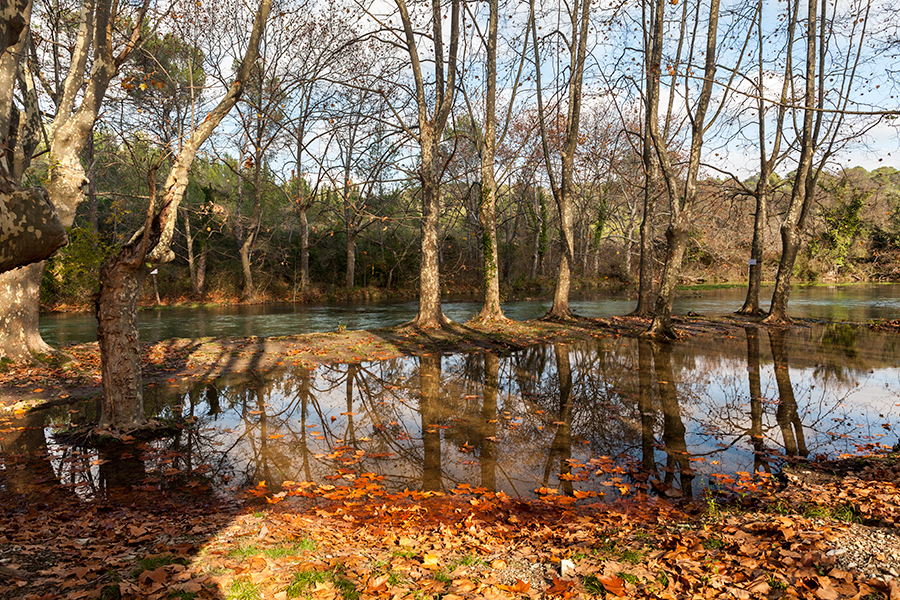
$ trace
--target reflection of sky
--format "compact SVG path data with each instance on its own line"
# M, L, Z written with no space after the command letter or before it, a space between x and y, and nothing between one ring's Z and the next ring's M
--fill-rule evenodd
M390 303L311 305L264 305L210 308L172 308L140 311L138 318L141 341L151 342L178 337L264 337L336 330L341 325L353 330L392 326L414 319L418 306L416 302ZM792 316L859 322L882 318L891 319L900 313L900 285L861 285L838 287L797 287L791 293L789 312ZM675 315L691 311L708 315L719 315L733 312L741 307L746 293L742 287L717 290L678 292L674 306ZM45 340L54 345L96 341L96 320L88 313L41 315L40 330ZM622 297L588 300L573 300L570 304L576 314L595 318L626 314L634 308L634 300ZM502 305L507 316L516 320L539 318L550 308L550 302L524 300ZM463 322L473 317L482 306L478 301L453 301L443 303L444 314L456 321ZM763 288L762 307L768 308L771 288Z
M383 475L389 490L418 489L423 483L425 461L417 358L358 364L351 387L347 385L348 364L318 368L310 380L311 393L303 420L298 374L280 374L271 379L240 380L235 374L217 382L220 412L213 415L203 393L195 396L192 410L186 394L168 400L199 417L199 430L193 434L190 468L206 462L218 489L267 481L272 489L285 480L333 483L326 478L340 468ZM482 485L482 438L493 436L496 486L509 494L528 495L539 486L560 487L561 458L548 459L560 419L559 371L553 346L530 348L499 359L497 414L484 415L484 357L455 355L442 358L440 393L433 409L440 439L440 473L443 490L462 484ZM845 356L826 345L826 329L810 328L788 332L785 344L790 378L810 457L854 453L859 445L876 442L891 446L896 440L900 381L888 335L857 329L854 365L841 367L835 357ZM690 338L673 346L672 362L686 444L700 479L711 474L753 470L746 339L740 333L729 339ZM624 467L641 463L641 424L638 409L637 341L622 338L566 347L573 375L571 438L562 448L567 457L585 464L604 455ZM784 446L776 417L779 395L768 337L762 328L759 335L764 447L779 454ZM62 445L52 444L55 471L63 478L82 482L97 478L94 456L76 463L88 468L75 474ZM653 370L653 457L660 472L667 465L656 374ZM607 475L574 482L575 489L591 489L612 494ZM344 456L363 450L358 462L346 465L332 453L342 445L352 446ZM182 439L180 453L191 445ZM166 467L153 462L147 470ZM486 432L486 420L495 421Z

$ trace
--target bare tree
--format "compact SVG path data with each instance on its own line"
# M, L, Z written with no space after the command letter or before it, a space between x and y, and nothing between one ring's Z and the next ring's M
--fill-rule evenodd
M574 165L579 133L579 126L582 104L582 88L587 50L587 39L590 32L591 0L580 0L566 6L570 32L555 32L561 36L568 51L568 79L565 85L567 96L565 104L566 114L563 122L564 142L560 158L560 172L557 180L551 158L547 119L541 86L541 68L540 51L534 7L534 0L531 2L531 29L535 63L535 75L537 87L538 114L540 125L543 152L551 189L556 202L560 221L560 240L561 246L559 270L556 281L553 304L547 314L547 318L570 319L572 315L569 305L569 295L571 284L571 271L574 265L574 229L573 225Z
M64 49L59 44L49 44L53 65L47 67L54 79L50 80L39 66L35 74L55 105L55 116L47 138L49 173L47 188L49 198L64 228L73 225L76 207L84 200L83 188L88 182L80 157L93 128L109 85L122 65L140 43L144 20L150 5L150 0L134 3L115 0L83 0L79 14L77 34L72 43L69 65L64 80L61 76ZM0 275L0 356L17 361L34 360L35 355L54 351L42 339L38 330L39 296L44 263L36 263L26 268ZM36 145L42 134L41 127L33 127L28 133L33 139L23 143ZM13 11L19 3L5 4L6 10ZM131 23L130 27L124 32L119 29L122 23ZM27 21L17 21L16 27L27 25Z
M155 168L151 168L148 178L150 199L145 224L118 253L100 268L101 285L97 302L98 338L101 356L102 404L101 427L119 430L133 429L145 425L137 317L137 297L144 280L154 266L173 260L171 245L178 216L178 208L188 184L190 168L200 147L234 106L250 81L252 69L257 60L259 45L273 0L261 0L256 12L247 48L228 90L221 100L191 132L170 169L157 205Z

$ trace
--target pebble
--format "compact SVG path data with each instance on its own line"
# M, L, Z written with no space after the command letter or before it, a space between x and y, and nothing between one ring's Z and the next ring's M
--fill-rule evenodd
M834 548L826 552L826 556L833 558L837 567L843 570L856 570L865 578L885 580L900 577L900 535L894 530L853 524L838 538L833 541Z

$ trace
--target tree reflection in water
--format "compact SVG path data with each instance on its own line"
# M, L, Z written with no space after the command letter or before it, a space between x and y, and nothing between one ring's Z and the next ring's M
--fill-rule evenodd
M419 489L448 491L461 484L525 496L542 486L568 494L592 489L612 495L628 487L622 477L670 496L696 494L695 485L719 472L775 470L777 448L789 456L835 453L873 441L895 418L897 371L881 365L891 364L890 340L858 330L859 349L850 352L845 334L835 349L830 330L769 331L769 348L761 343L762 330L747 327L743 335L656 345L646 340L607 337L593 342L535 346L503 356L481 353L403 358L369 363L337 364L268 373L236 373L178 391L155 389L146 394L148 409L165 418L181 415L197 424L170 438L152 441L137 451L81 450L44 437L39 416L24 430L1 441L5 452L22 453L21 448L50 444L50 454L36 455L30 470L67 481L82 494L101 494L111 486L176 486L189 484L214 490L257 485L263 479L274 492L283 481L311 481L321 484L352 484L361 473L376 473L388 490ZM88 403L74 416L85 423L94 419ZM55 424L68 421L67 407L52 413ZM836 366L852 357L853 361L839 376ZM11 472L7 485L20 485Z
M781 431L786 455L790 457L808 457L803 427L799 414L794 392L791 381L787 354L785 348L785 330L780 328L769 328L768 332L775 369L775 375L779 396L778 406L776 410L776 420Z
M673 486L676 469L679 475L680 490L682 495L692 497L692 484L695 474L691 466L690 458L685 437L686 431L679 406L675 376L672 365L672 347L670 343L654 343L652 347L655 372L659 389L660 405L663 415L663 442L666 459L665 475L663 482L667 489ZM667 495L674 495L667 491Z

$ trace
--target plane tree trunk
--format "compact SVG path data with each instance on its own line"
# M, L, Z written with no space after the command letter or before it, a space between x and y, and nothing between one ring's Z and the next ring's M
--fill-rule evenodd
M100 293L97 301L98 337L101 359L102 393L100 427L115 430L129 430L145 425L137 319L137 298L141 285L152 267L174 259L171 247L179 208L189 181L189 171L198 150L238 100L258 55L259 42L273 0L261 0L256 13L249 44L233 82L223 98L192 133L173 162L163 188L160 203L156 205L156 165L151 168L148 179L150 201L145 224L122 249L101 267Z

